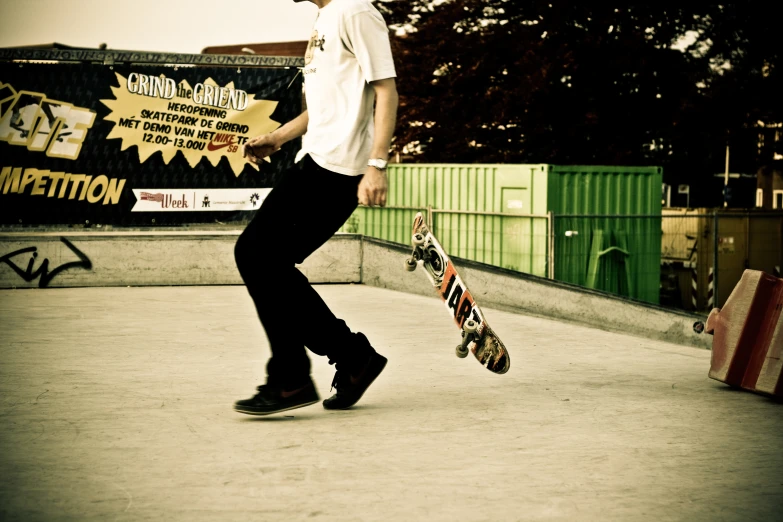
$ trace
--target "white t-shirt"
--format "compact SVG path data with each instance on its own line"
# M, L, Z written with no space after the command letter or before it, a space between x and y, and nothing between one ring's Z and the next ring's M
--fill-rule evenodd
M368 0L333 0L319 11L305 57L304 75L305 95L309 119L307 132L302 139L302 148L296 158L297 163L308 152L315 162L325 169L345 175L359 175L365 172L373 142L374 129L373 122L374 91L368 82L396 77L387 26L381 14Z

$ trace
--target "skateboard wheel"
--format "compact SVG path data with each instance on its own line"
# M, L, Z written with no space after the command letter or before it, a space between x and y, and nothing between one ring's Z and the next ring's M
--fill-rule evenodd
M469 349L461 344L458 344L456 348L456 353L457 357L462 358L468 357L467 356L469 352Z
M413 271L417 268L417 264L416 260L412 257L410 257L405 260L405 267L407 271Z
M412 236L412 242L414 246L421 246L424 244L425 240L424 236L420 233L417 233Z
M475 333L478 329L479 324L474 320L470 319L463 324L463 329L466 333L470 334Z
M698 321L694 323L693 328L694 332L698 334L704 333L705 325L702 321Z

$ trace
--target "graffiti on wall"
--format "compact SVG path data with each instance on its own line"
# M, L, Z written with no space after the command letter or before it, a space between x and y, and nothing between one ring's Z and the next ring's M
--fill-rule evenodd
M24 248L11 252L0 257L0 263L4 263L10 267L14 272L26 282L31 282L39 278L38 288L46 288L55 277L66 270L74 268L81 268L87 270L92 270L92 264L89 258L66 238L62 237L59 239L69 250L77 256L79 260L64 263L52 268L48 258L44 258L36 269L35 267L38 256L38 247L34 246ZM23 270L24 263L17 264L16 259L25 254L31 254L27 262L26 266Z

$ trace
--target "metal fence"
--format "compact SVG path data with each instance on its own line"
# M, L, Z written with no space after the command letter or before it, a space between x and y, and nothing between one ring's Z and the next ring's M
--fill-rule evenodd
M783 256L783 213L694 210L690 211L673 211L665 213L662 234L662 285L661 292L662 304L690 310L707 311L714 307L722 307L746 269L759 270L779 277Z
M520 214L515 215L487 212L436 209L431 207L386 207L382 208L364 208L354 213L340 231L351 233L356 233L400 243L410 243L413 219L417 212L421 212L435 235L450 255L539 276L551 278L554 264L551 254L555 251L549 243L553 236L550 232L552 221L551 215Z
M569 283L655 304L702 313L723 305L745 269L760 270L778 276L783 259L783 213L714 211L708 210L664 210L663 215L641 215L627 216L605 215L508 214L409 207L360 208L341 230L409 245L413 218L417 212L422 212L436 235L450 255Z

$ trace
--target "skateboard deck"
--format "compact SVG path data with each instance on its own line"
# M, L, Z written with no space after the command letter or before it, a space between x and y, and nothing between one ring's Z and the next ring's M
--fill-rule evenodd
M482 366L495 373L500 374L506 373L510 366L510 358L506 348L487 322L481 310L445 251L424 222L423 216L420 212L415 215L412 235L413 251L410 257L406 259L406 269L412 271L421 266L441 299L444 303L449 314L462 332L462 340L456 349L457 356L462 358L467 356L468 352L472 353Z

